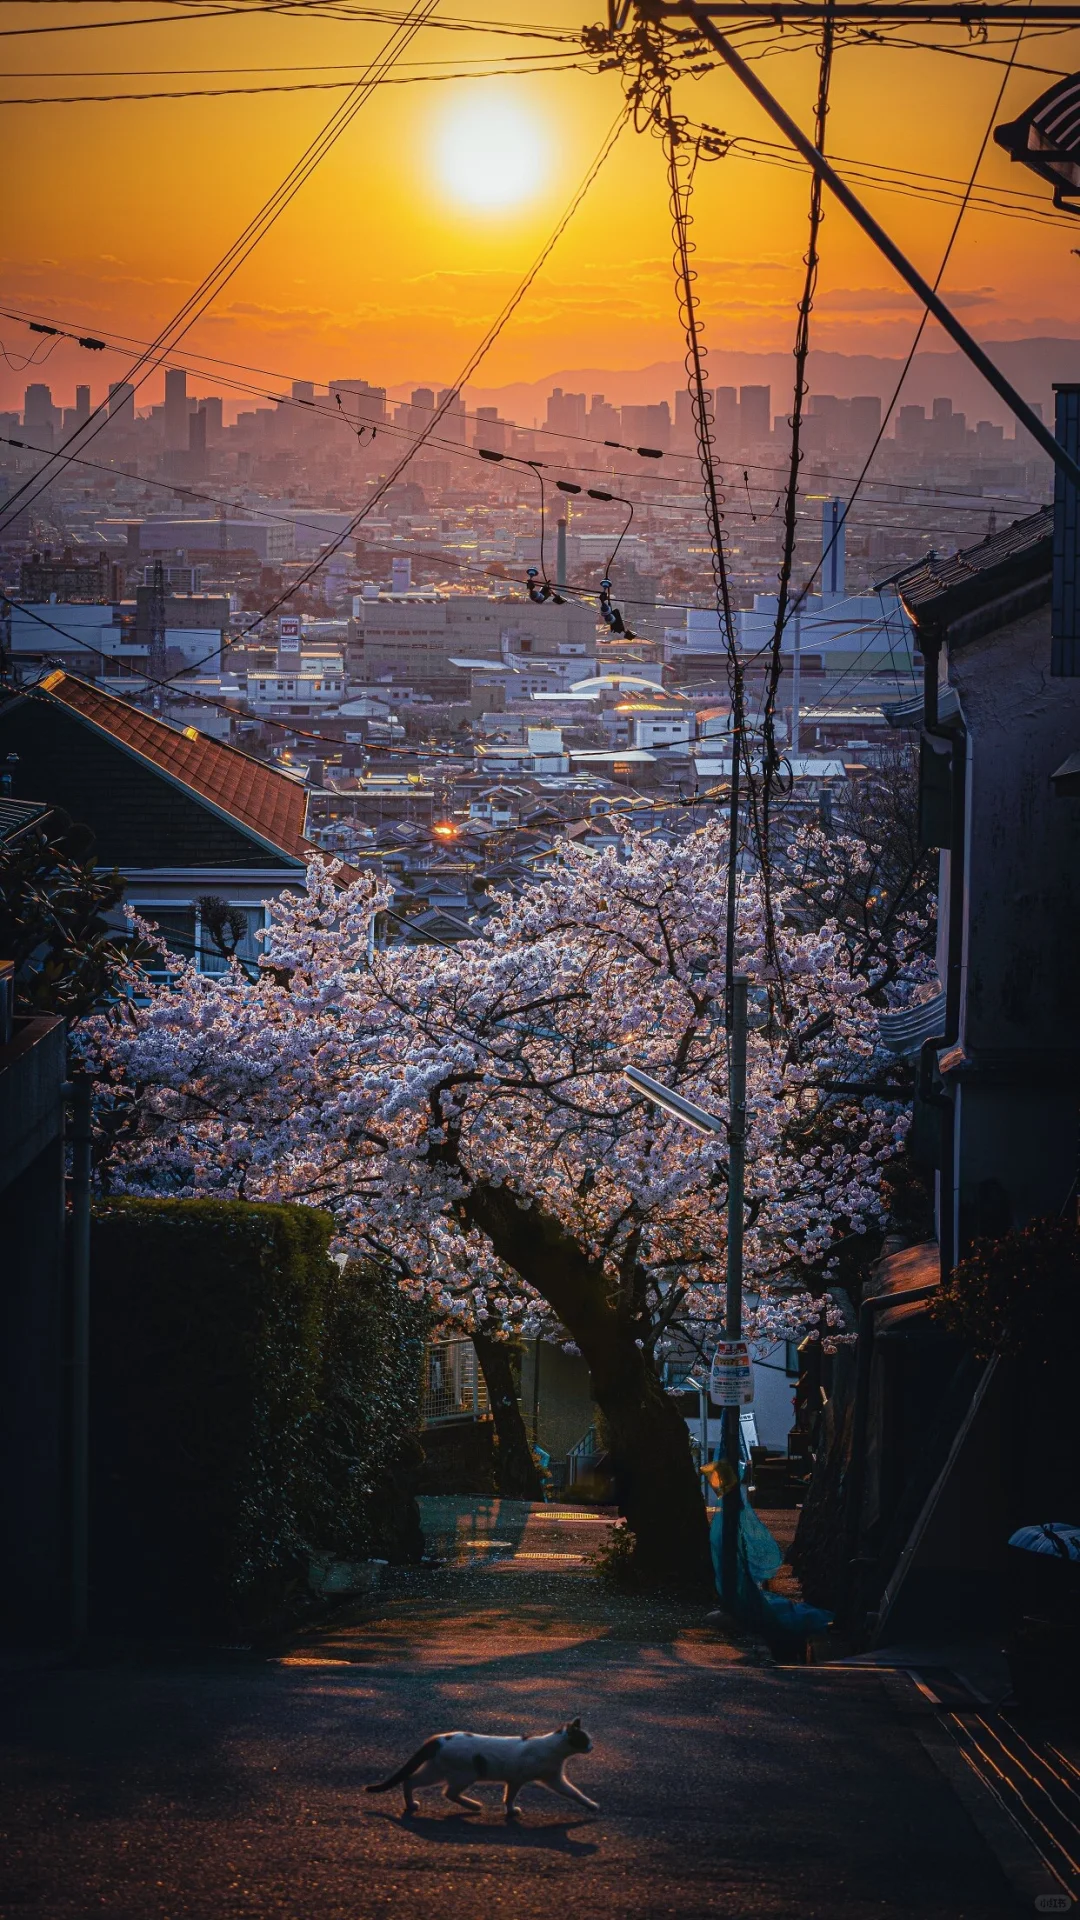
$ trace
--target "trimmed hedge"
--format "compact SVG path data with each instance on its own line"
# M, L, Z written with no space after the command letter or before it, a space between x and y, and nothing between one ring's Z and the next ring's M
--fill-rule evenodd
M95 1206L92 1233L92 1597L97 1627L146 1631L249 1632L296 1614L306 1604L308 1555L412 1557L420 1538L408 1469L414 1453L423 1330L420 1316L389 1278L367 1269L343 1275L328 1256L331 1218L310 1208L209 1200L117 1199Z

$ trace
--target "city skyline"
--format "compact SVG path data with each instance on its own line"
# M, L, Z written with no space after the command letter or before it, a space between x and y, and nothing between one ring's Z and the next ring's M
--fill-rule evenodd
M393 388L407 381L448 383L571 198L619 107L614 73L534 70L537 59L573 66L582 54L571 42L426 29L419 34L392 86L382 86L188 338L191 351L324 379L349 364ZM135 341L149 339L236 235L341 96L318 91L19 107L10 164L5 283L13 310ZM538 280L485 362L483 386L537 381L558 367L610 367L616 374L679 358L664 165L656 142L624 133ZM969 58L909 47L843 44L836 60L828 145L842 159L894 169L892 187L864 186L868 202L924 270L936 270L956 209L925 182L913 195L895 169L967 181L1014 42L1004 29L984 56L944 28L935 42ZM695 211L699 284L712 352L788 352L806 229L807 176L767 146L767 123L731 76L712 72L677 86L678 110L756 144L700 166ZM166 25L125 25L83 36L9 39L11 98L284 86L320 87L378 50L384 27L260 17L257 68L249 21L185 19L182 39ZM978 181L1022 219L970 206L942 287L979 338L1078 337L1069 224L1044 218L1050 200L990 142ZM917 325L918 307L839 208L827 206L813 336L819 349L902 357ZM1077 38L1069 34L1022 48L994 119L999 123L1035 99ZM814 47L797 39L769 69L777 92L805 124L813 101ZM60 341L47 364L56 385L86 379L86 355ZM0 374L0 406L13 407L32 373L9 363ZM546 9L542 32L580 31L577 10L560 0ZM72 185L89 148L93 152L92 213ZM14 361L34 342L9 320L4 345ZM8 32L33 25L33 7L14 5ZM944 344L931 324L923 350Z

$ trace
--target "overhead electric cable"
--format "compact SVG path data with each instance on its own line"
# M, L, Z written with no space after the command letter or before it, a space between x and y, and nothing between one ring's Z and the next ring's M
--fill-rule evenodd
M548 238L515 289L468 358L457 379L433 413L431 418L363 505L317 560L252 620L228 645L240 644L279 609L349 540L386 492L393 486L431 434L462 388L486 356L534 282L590 188L623 131L628 118L625 107L620 110L582 180ZM186 670L190 672L219 654L216 648Z
M209 99L351 89L356 85L355 79L332 79L319 81L300 81L213 88L190 88L167 90L128 91L120 93L37 96L6 96L0 99L0 107L24 106L133 103L160 100ZM411 74L385 78L380 84L399 86L456 81L462 79L519 78L573 71L590 72L581 60L566 61L555 56L552 63L517 66L509 70L505 65L479 70Z
M187 349L183 362L170 354L160 363L185 371L193 378L203 378L207 369L229 368L259 374L268 379L295 381L309 376L249 365ZM985 505L972 500L975 489L922 483L916 480L895 478L872 482L906 494L919 493L933 500L959 499L969 503L956 511L985 512ZM573 444L603 449L617 446L631 454L635 448L558 428L528 425L513 420L500 420L500 425L562 444ZM225 384L234 391L273 400L276 405L311 410L311 403L297 401L289 394L266 395L264 388L223 375ZM805 479L833 487L857 480L857 475L840 471L831 465L823 470L808 465L805 470ZM0 315L53 332L43 316L28 309L0 307ZM143 349L150 343L113 333L102 342L94 340L95 347L104 344L117 353L136 347ZM752 473L784 474L787 467L740 457L740 463ZM995 495L994 505L1001 508L1011 504L1031 511L1031 502L1022 495ZM697 461L696 452L668 451L662 456L669 462ZM338 418L330 408L316 401L313 409L326 418ZM55 329L74 341L80 337L74 325ZM674 484L700 487L700 483L672 476ZM463 407L462 414L466 420L479 420L478 413ZM888 426L893 400L883 417L882 436ZM398 431L388 423L380 423L379 431ZM883 509L893 503L879 502ZM639 478L624 473L621 478ZM914 504L907 500L896 504Z
M971 172L966 193L958 211L931 290L937 292L955 245L969 200L998 115L1011 72L1011 65L1002 76ZM929 307L924 307L917 329L876 436L857 479L849 503L849 508L861 490L918 349L930 315ZM814 580L829 557L844 524L842 519L828 541L817 567L803 587L792 608L792 615L798 612L809 592ZM1012 51L1017 53L1024 35L1024 25L1020 24Z
M767 956L776 981L781 1013L786 1018L786 995L771 879L771 808L772 792L779 763L775 734L775 707L782 666L782 648L796 541L803 404L807 391L806 373L810 342L810 319L818 277L820 229L823 217L823 184L818 174L812 174L808 215L809 235L805 261L805 276L798 309L794 350L795 367L789 469L784 499L784 533L778 581L776 617L772 634L763 697L762 723L762 774L759 788L752 771L748 771L749 798L760 815L756 820L759 860L762 876ZM825 20L820 47L814 142L819 152L825 149L834 42L832 22Z
M404 23L398 26L347 97L336 109L273 193L146 351L140 354L128 372L125 385L139 388L162 358L174 348L233 277L346 129L433 11L439 0L417 0ZM82 447L108 424L107 401L91 411L89 432L84 422L47 463L45 485L55 465L76 440ZM21 505L30 505L43 488L39 483L26 501L27 484L6 497L0 516L0 533Z

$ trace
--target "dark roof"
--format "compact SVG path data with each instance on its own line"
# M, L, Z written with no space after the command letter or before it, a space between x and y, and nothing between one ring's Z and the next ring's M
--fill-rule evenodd
M52 810L47 803L26 801L0 796L0 842L6 843L15 839L28 828L49 815Z
M303 833L307 795L302 785L262 761L189 728L182 732L90 683L61 671L48 675L28 697L55 702L141 760L214 807L246 831L302 864L313 850Z
M1050 600L1054 512L1049 507L986 538L980 543L941 560L933 555L897 576L896 589L920 637L964 643Z

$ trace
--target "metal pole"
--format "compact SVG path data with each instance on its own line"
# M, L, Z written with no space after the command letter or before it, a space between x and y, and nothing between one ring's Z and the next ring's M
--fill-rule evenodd
M71 1268L72 1292L71 1355L71 1615L73 1643L78 1647L86 1638L89 1621L89 1404L91 1125L91 1083L88 1075L75 1075L67 1088L73 1111L69 1136L71 1148Z
M692 5L685 11L705 39L712 45L754 98L832 192L995 391L1018 420L1074 486L1080 487L1080 466L1060 444L924 278L909 261L829 163L700 8Z
M746 1102L748 984L746 976L737 974L733 981L729 1081L729 1161L725 1338L728 1342L742 1338L742 1307ZM740 1405L724 1408L724 1456L734 1478L723 1494L721 1592L725 1608L733 1615L737 1610L738 1584L738 1540L742 1501L740 1478Z
M796 608L793 619L794 634L793 649L792 721L791 752L793 757L798 755L800 748L801 657L801 608Z

